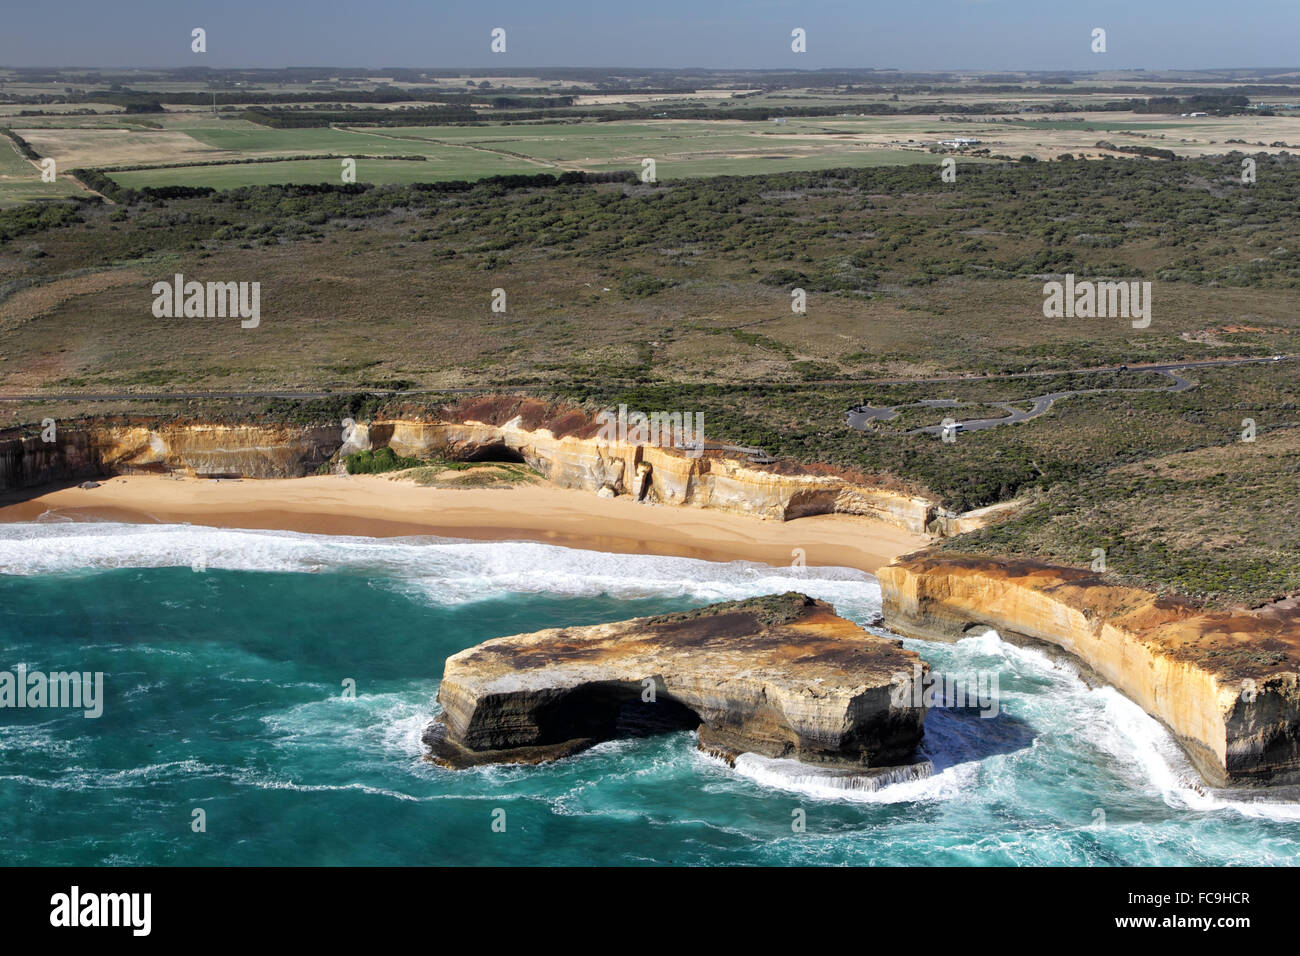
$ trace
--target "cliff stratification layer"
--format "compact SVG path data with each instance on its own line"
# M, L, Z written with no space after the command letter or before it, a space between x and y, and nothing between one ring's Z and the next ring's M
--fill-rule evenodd
M879 571L886 625L901 634L927 640L955 640L983 626L1011 637L1024 635L1065 649L1171 729L1206 780L1216 786L1300 782L1300 607L1292 601L1256 610L1210 611L1147 591L1107 584L1096 573L1033 561L924 553L908 556Z
M493 640L448 657L438 699L444 710L424 735L434 761L452 769L490 762L533 763L572 754L602 740L669 729L698 729L700 747L730 760L746 752L862 771L911 763L924 729L925 707L913 705L909 683L920 658L895 641L870 634L835 614L831 606L796 593L711 606L686 613L593 626L547 630Z
M342 427L265 424L151 423L72 423L58 429L56 442L46 443L38 437L0 438L0 492L58 481L115 474L154 473L253 478L288 478L309 475L341 454L389 446L400 456L462 460L511 460L527 463L556 485L667 505L708 508L784 521L808 515L837 513L868 516L915 533L925 533L935 508L926 498L825 474L758 464L713 452L694 456L683 449L602 438L586 418L575 432L562 434L515 417L499 425L478 421L381 420Z

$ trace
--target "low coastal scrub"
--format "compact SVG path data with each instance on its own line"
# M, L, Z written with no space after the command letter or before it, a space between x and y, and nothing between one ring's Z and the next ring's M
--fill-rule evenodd
M1101 559L1107 579L1159 591L1172 591L1212 606L1267 602L1300 591L1300 550L1290 515L1294 513L1300 446L1300 427L1294 424L1262 431L1256 439L1152 458L1091 476L1085 481L1058 484L1011 520L941 543L944 549L991 555L1032 555L1060 564L1089 568Z
M986 548L1087 564L1093 547L1107 548L1111 567L1189 594L1265 598L1294 586L1279 570L1295 566L1296 474L1285 466L1240 480L1240 464L1300 419L1300 385L1294 360L1188 371L1185 391L1140 364L1300 354L1295 197L1300 190L1300 157L1256 154L1258 182L1242 184L1243 153L1166 162L1123 159L963 167L958 191L923 167L877 167L641 183L629 172L524 175L407 186L352 184L246 187L216 193L123 191L98 169L83 178L121 204L47 202L0 213L0 378L67 389L134 390L131 399L95 407L114 412L138 409L147 389L206 393L247 392L245 399L148 399L169 415L324 426L389 417L402 403L440 418L451 388L534 396L593 411L619 406L702 414L710 440L761 448L784 463L869 476L959 512L1014 498L1052 506L988 535ZM155 323L148 314L147 283L179 272L220 279L257 275L281 304L256 335L237 334L220 322ZM1144 330L1123 321L1044 321L1043 282L1062 273L1155 282L1155 320ZM995 417L994 403L1089 388L1027 423L962 433L953 443L901 431L936 424L950 411ZM68 279L117 269L138 271L138 282L90 301ZM1193 482L1146 468L1203 449L1221 464ZM892 421L847 428L847 408L921 403ZM438 466L380 453L348 463L352 474ZM12 422L40 421L53 410L36 403L0 409ZM509 292L510 313L489 312L488 290ZM65 356L40 384L33 356ZM272 384L320 397L275 398ZM157 347L124 348L122 330ZM1258 442L1240 440L1246 419L1258 426ZM807 293L807 312L791 311L796 289ZM1058 514L1092 535L1067 535ZM85 407L68 396L68 416Z
M428 462L418 459L398 456L390 447L385 446L378 449L362 451L345 456L345 466L348 474L376 474L425 466Z
M811 603L811 599L801 593L794 591L782 593L713 604L673 614L655 616L648 619L649 624L674 624L687 621L736 613L751 613L758 624L769 628L781 626L799 618Z
M541 478L540 474L526 465L513 463L482 463L437 461L427 466L409 471L404 476L423 486L442 488L472 488L505 487L534 482Z

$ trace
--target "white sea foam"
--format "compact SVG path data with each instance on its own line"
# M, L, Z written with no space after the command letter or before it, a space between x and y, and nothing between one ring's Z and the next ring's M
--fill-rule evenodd
M475 542L436 538L375 538L313 535L290 532L222 529L185 525L137 525L113 523L28 523L0 525L0 574L30 574L125 568L192 567L200 560L203 568L276 572L318 572L324 570L367 572L398 582L397 586L437 604L453 605L514 593L544 593L570 596L683 597L704 601L737 599L756 594L796 590L834 602L841 613L869 621L879 610L879 589L873 577L850 568L781 568L748 562L717 563L688 558L617 554L573 549L532 542Z
M771 758L752 753L742 753L736 757L734 769L739 774L766 786L804 794L821 799L833 798L872 802L889 803L937 798L946 791L951 780L936 779L933 763L926 761L869 774L853 774L824 769L789 759Z
M1050 683L1049 693L1001 695L1016 709L1016 702L1031 702L1036 715L1043 714L1049 731L1075 734L1112 757L1114 766L1131 778L1132 785L1154 791L1172 809L1202 812L1229 810L1246 816L1283 821L1300 821L1300 803L1250 798L1249 794L1208 788L1168 728L1111 686L1089 686L1072 663L1041 651L1004 642L993 630L957 643L954 648L967 654L1002 657L1013 674Z
M0 782L10 781L39 788L70 791L132 789L142 785L222 775L227 771L194 759L186 759L125 769L113 770L75 765L63 767L52 776L40 778L22 774L0 775Z
M402 792L355 782L344 784L300 784L290 780L270 780L260 779L245 781L250 785L262 790L287 790L301 792L357 792L375 796L382 796L406 801L421 802L423 798Z
M569 596L660 597L715 601L795 589L832 602L841 613L865 624L880 611L880 591L874 577L848 568L780 568L746 562L715 563L685 558L612 554L527 542L472 542L433 538L363 538L174 525L145 525L60 521L0 525L0 574L22 575L131 568L192 567L199 558L207 569L289 572L344 571L371 574L431 603L454 605L516 593L560 594ZM987 745L998 721L966 721L936 711L928 722L923 752L934 763L933 775L861 790L748 758L738 763L736 773L768 786L800 790L814 797L887 803L973 797L978 790L1020 787L1017 776L1042 766L1032 755L1040 744L1055 749L1066 735L1104 752L1134 786L1159 796L1169 807L1193 813L1223 811L1280 821L1300 821L1300 804L1253 800L1205 787L1169 731L1112 688L1088 686L1067 660L1005 642L992 631L943 646L907 641L951 673L974 667L996 668L1002 677L1000 698L1034 740L1000 748ZM364 719L359 742L405 758L421 754L419 736L431 715L428 701L393 699L382 702L382 719ZM282 715L284 740L311 736L304 726L292 727L295 718L322 719L324 711ZM121 787L126 780L80 780L76 774L56 785ZM482 768L485 778L515 779L515 768Z

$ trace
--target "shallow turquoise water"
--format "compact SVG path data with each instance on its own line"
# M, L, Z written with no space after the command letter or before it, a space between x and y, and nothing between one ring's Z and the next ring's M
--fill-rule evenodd
M0 860L7 864L1161 864L1296 863L1300 858L1300 807L1238 802L1202 791L1164 729L1110 689L1089 689L1071 668L987 635L947 646L908 642L946 675L996 672L1005 713L986 721L969 712L935 710L927 721L926 749L937 775L870 793L839 791L756 765L734 770L697 752L692 732L610 744L549 766L444 771L421 760L420 733L437 711L433 700L445 656L491 637L565 624L595 623L794 587L833 602L841 612L866 624L879 609L879 590L871 577L843 569L793 569L581 552L535 544L376 540L160 526L31 524L0 526L0 669L104 671L106 705L98 720L69 711L0 709ZM195 807L206 811L206 833L190 828ZM791 829L796 810L807 815L804 833ZM494 811L504 811L505 832L493 832ZM344 680L356 681L356 699L343 697Z

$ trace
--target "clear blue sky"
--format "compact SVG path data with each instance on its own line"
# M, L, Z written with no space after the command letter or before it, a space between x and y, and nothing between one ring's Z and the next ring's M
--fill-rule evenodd
M233 0L6 0L0 19L0 66L166 67L202 64L214 67L351 66L463 67L592 66L741 68L1058 69L1274 67L1300 63L1300 0L924 0L603 0L599 3L568 0ZM208 30L208 54L191 53L189 35L194 26ZM790 51L790 31L796 26L807 30L808 52L799 56ZM1109 52L1102 56L1089 51L1092 28L1106 28ZM491 54L489 31L498 26L507 29L507 53Z

